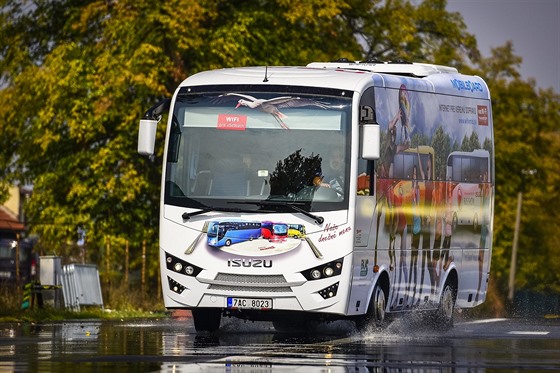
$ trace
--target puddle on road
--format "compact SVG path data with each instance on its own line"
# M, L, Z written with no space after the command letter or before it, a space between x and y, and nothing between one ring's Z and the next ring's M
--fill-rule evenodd
M481 332L502 327L506 322L482 323L462 323L453 331L442 333L431 331L423 325L409 320L398 319L385 330L368 330L357 333L352 322L340 322L315 325L315 330L295 333L277 333L271 323L225 319L221 330L214 334L196 334L191 319L163 319L159 320L117 321L88 321L42 324L4 324L0 326L0 371L15 371L62 372L75 370L75 364L80 363L80 373L85 373L109 370L123 372L156 371L175 371L262 372L285 371L302 372L315 371L328 372L349 371L356 372L404 370L414 372L414 367L421 367L426 371L468 370L473 367L482 372L488 367L507 368L516 366L539 369L560 365L560 357L556 357L560 344L560 339L538 334L511 334L505 329L502 337L483 338ZM516 324L514 330L541 330L533 326Z

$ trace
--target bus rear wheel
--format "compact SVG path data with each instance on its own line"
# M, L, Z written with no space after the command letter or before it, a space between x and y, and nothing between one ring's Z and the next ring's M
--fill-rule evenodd
M369 327L373 327L382 328L386 326L387 322L386 313L385 309L387 304L386 300L387 298L385 292L381 286L380 283L376 283L368 307L367 313L358 319L356 321L356 327L360 331Z
M218 330L220 326L221 318L221 309L217 308L197 308L192 310L193 317L195 329L198 332L213 332Z
M434 329L444 331L451 329L453 326L453 317L455 308L456 298L456 291L451 281L447 280L445 284L440 298L440 302L438 308L433 315L432 322Z

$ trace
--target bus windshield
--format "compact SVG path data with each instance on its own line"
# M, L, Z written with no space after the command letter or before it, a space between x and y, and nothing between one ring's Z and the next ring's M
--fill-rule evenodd
M179 93L175 102L168 144L165 182L165 203L193 208L222 207L237 202L244 204L243 208L256 209L265 205L255 202L274 201L271 205L277 210L283 203L297 203L307 210L320 211L345 208L348 203L348 193L351 110L351 95L340 90L318 89L311 93L309 88L299 90L295 87L267 87L267 91L257 91L239 86L214 86L211 91L197 87L191 89L183 88Z

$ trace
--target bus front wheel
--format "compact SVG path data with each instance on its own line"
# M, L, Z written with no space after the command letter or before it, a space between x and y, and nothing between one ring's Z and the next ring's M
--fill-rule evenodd
M220 326L221 318L221 309L217 308L196 308L192 310L192 313L195 329L198 332L213 332L218 330Z
M366 314L359 318L356 322L356 326L360 331L371 326L379 328L385 327L387 322L385 309L387 304L386 300L387 298L385 292L378 281L375 286L370 300Z

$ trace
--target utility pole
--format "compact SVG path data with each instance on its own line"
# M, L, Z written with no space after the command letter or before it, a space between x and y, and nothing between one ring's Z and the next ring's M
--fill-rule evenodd
M518 246L518 239L519 235L520 223L522 204L522 191L518 191L517 207L515 224L511 258L509 277L508 296L508 300L510 304L513 302L516 271L516 267Z
M19 231L16 235L15 248L14 246L15 252L15 260L16 280L16 285L19 292L20 286L20 235Z
M514 233L510 266L508 289L508 301L513 305L515 286L516 266L518 249L518 245L520 226L523 193L525 186L525 180L526 176L532 176L537 173L537 169L524 169L521 171L522 175L522 181L520 189L518 193L517 203L516 218L515 222Z

